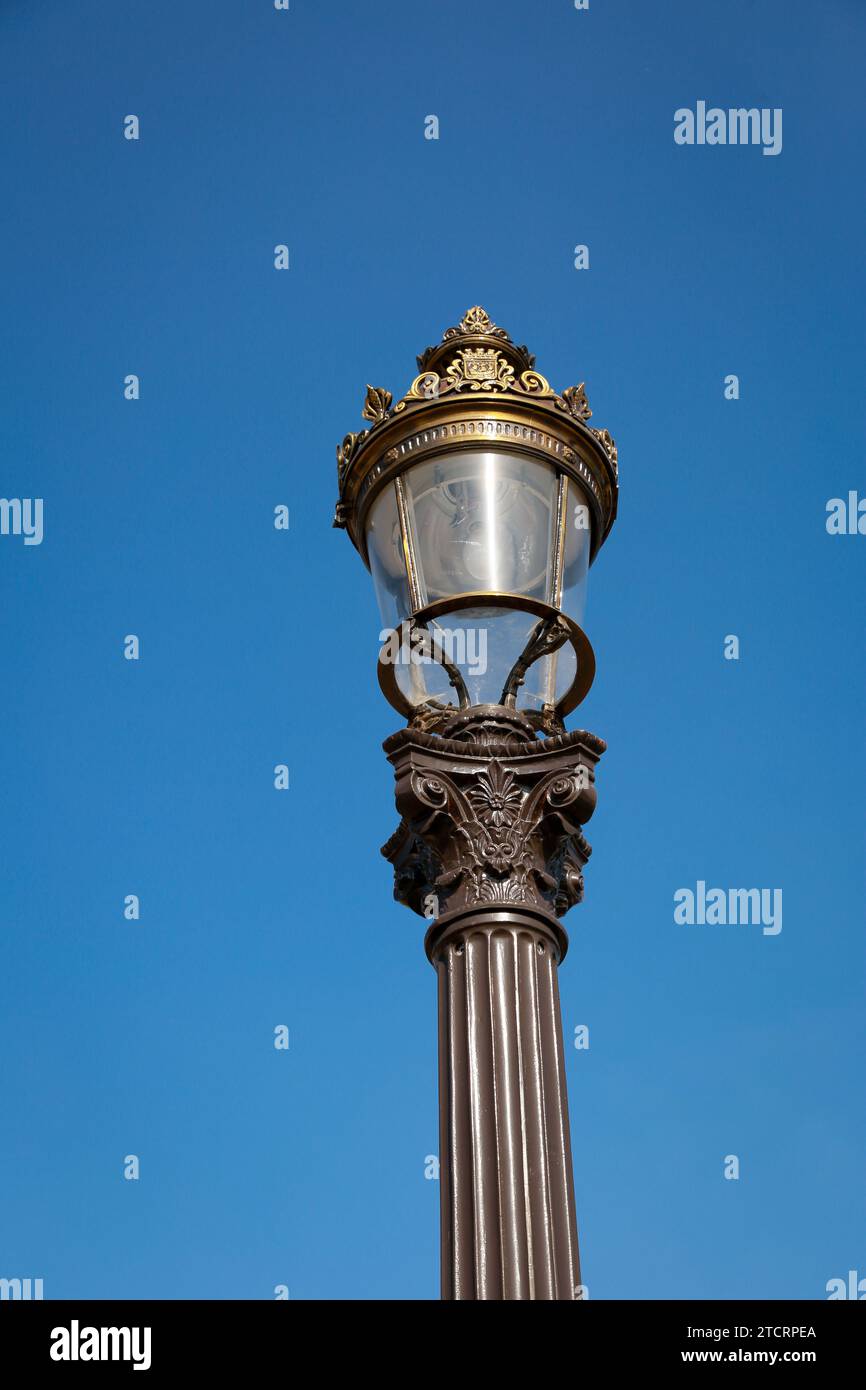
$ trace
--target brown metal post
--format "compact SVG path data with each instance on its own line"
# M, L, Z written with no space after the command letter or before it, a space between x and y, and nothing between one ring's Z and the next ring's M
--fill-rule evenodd
M568 944L559 917L582 896L582 871L591 851L580 829L595 808L594 767L606 745L585 730L538 739L532 726L515 710L487 705L449 718L437 733L410 726L389 738L384 747L395 769L397 806L404 819L383 852L395 867L395 896L422 915L436 914L425 943L439 980L440 1156L442 1232L442 1297L448 1299L576 1299L580 1279L557 971Z

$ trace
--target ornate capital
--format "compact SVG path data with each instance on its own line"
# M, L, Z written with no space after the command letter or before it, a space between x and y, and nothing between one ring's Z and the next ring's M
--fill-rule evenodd
M584 730L538 740L512 712L501 711L486 720L478 710L454 722L456 737L446 737L415 728L401 730L383 745L395 771L397 807L403 821L381 852L395 867L395 897L425 918L481 904L532 906L559 917L583 897L583 869L592 850L580 830L595 808L594 768L606 745Z

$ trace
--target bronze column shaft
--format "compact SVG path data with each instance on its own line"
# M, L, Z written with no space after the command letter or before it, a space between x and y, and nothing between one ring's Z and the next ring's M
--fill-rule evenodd
M580 1277L557 968L568 946L559 917L582 896L582 871L591 851L580 829L595 808L594 768L605 744L583 731L540 739L517 711L487 706L450 718L441 735L410 727L385 742L395 772L402 823L383 851L395 867L395 896L421 914L436 913L425 946L438 975L442 1296L447 1299L574 1299L580 1297Z
M444 933L437 923L428 947L439 978L440 1166L442 1221L442 1297L448 1299L572 1299L580 1280L557 976L558 946L552 933L527 913L487 911L461 916Z

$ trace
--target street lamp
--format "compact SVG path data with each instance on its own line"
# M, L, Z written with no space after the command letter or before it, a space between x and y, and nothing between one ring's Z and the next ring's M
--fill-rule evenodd
M557 394L534 366L534 358L476 306L418 358L419 375L396 406L389 391L368 387L363 413L371 428L346 436L337 451L339 496L334 524L345 528L372 574L383 626L378 672L382 692L409 723L383 745L395 771L400 826L382 850L394 867L396 899L431 920L424 947L438 974L442 1297L458 1299L573 1299L581 1296L557 970L568 946L560 917L581 898L589 846L580 829L595 809L594 768L606 745L587 731L565 732L563 718L584 699L594 677L594 654L582 627L588 569L614 522L617 502L617 451L608 431L594 429L583 384Z

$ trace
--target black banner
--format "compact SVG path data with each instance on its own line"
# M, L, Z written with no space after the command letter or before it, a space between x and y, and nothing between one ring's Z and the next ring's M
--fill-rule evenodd
M5 1301L0 1309L0 1342L3 1370L46 1373L57 1380L73 1375L98 1376L101 1369L156 1377L190 1371L200 1384L235 1371L296 1372L313 1355L322 1370L339 1368L342 1359L352 1359L358 1372L392 1356L395 1343L416 1330L425 1337L422 1365L428 1374L437 1355L454 1359L450 1334L484 1336L484 1358L512 1352L521 1327L568 1338L569 1356L593 1359L613 1371L637 1369L664 1372L673 1367L708 1365L807 1365L824 1373L852 1364L863 1336L862 1314L836 1302L586 1302L577 1306L549 1305L512 1307L503 1323L496 1305L473 1311L454 1303L311 1302Z

